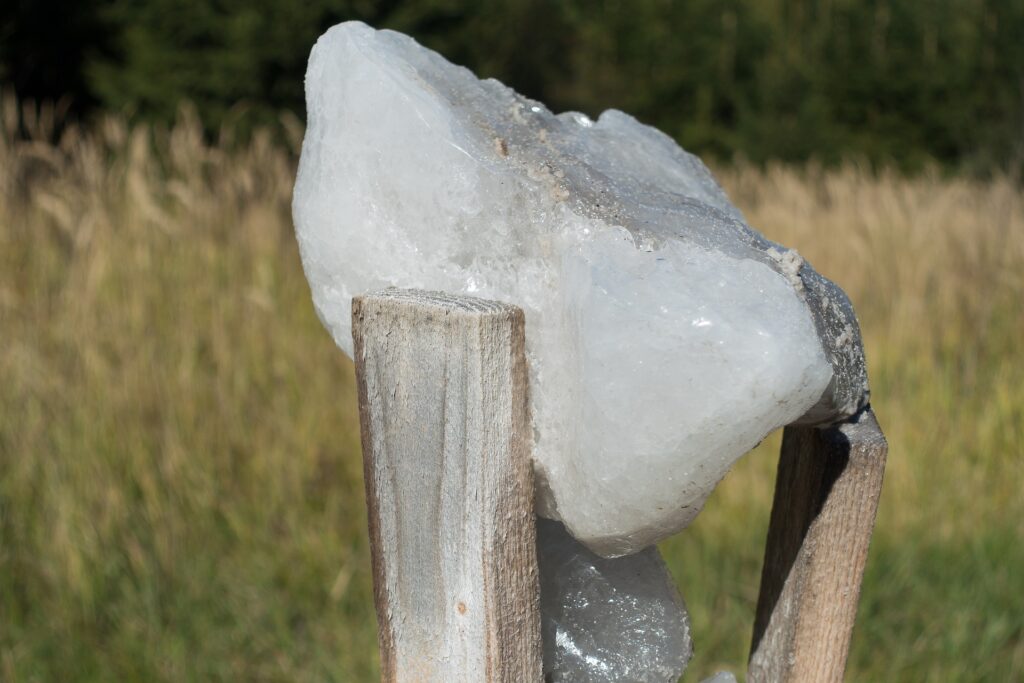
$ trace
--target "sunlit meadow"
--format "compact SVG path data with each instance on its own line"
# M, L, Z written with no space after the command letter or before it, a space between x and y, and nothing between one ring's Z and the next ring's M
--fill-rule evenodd
M276 135L258 133L243 143L226 131L211 143L187 111L171 129L132 127L113 117L85 129L61 125L59 109L19 104L4 98L0 136L0 681L372 681L378 674L352 368L314 316L292 233L289 202L302 124L287 118ZM851 654L849 680L1009 681L1024 678L1024 198L1019 181L999 176L982 181L932 171L911 178L849 165L836 169L739 166L718 168L719 178L751 222L771 238L793 246L849 292L862 319L873 383L873 405L890 442L889 466ZM697 651L686 681L725 667L742 672L750 637L779 440L775 436L733 469L695 525L662 547L694 617Z

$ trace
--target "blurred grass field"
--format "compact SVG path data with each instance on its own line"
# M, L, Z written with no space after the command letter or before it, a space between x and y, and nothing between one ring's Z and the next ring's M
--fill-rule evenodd
M4 99L0 137L0 681L375 681L377 661L352 368L314 316L292 233L289 202L301 125L286 120L284 143L260 133L243 145L226 133L209 145L188 113L171 129L132 128L110 117L87 131L71 126L51 145L57 113L50 107L20 109ZM755 227L799 251L849 292L862 318L873 384L873 404L890 442L889 466L851 654L850 681L1008 681L1024 679L1024 201L1020 184L1002 176L978 181L931 172L911 178L850 165L834 170L738 166L718 170L720 179ZM733 469L695 525L663 547L693 616L697 653L685 680L694 680L722 667L742 672L751 631L778 444L777 435ZM31 139L15 138L19 117Z

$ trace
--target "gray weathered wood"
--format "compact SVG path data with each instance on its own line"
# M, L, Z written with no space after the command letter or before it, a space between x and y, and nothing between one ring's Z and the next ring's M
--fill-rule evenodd
M457 683L541 681L542 663L532 475L529 458L527 384L523 311L501 303L420 291L388 290L353 300L353 331L383 681Z
M828 429L788 427L784 433L757 608L748 677L751 683L799 682L804 683L842 681L860 593L860 587L880 494L888 446L869 407L854 420Z

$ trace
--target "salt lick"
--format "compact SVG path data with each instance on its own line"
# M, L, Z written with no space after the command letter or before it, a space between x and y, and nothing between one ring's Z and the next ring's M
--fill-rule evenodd
M537 542L541 581L542 626L546 680L556 683L603 683L676 681L683 672L693 650L689 618L657 549L652 547L627 557L606 559L589 552L571 537L558 522L540 519L537 528Z
M510 302L525 310L539 515L562 521L571 534L594 552L609 558L636 553L689 525L728 468L770 432L789 423L824 424L851 416L867 402L867 384L858 324L846 296L797 255L753 232L702 163L663 134L614 109L594 121L576 112L556 114L491 79L483 81L403 35L352 22L328 30L312 51L306 79L308 125L294 194L294 217L303 263L318 314L340 347L351 355L351 296L391 286L445 291ZM668 577L645 568L652 585Z

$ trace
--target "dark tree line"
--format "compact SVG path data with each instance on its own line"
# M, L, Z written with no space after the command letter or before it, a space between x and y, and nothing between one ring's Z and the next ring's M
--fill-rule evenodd
M309 49L323 29L347 18L401 30L483 75L494 76L557 110L574 109L594 114L607 107L621 108L671 133L688 149L725 158L835 161L852 156L913 167L929 159L980 170L1024 165L1024 0L690 0L682 3L669 0L306 0L6 0L0 4L0 77L22 97L49 98L70 95L80 116L102 109L125 110L140 118L173 119L181 100L192 100L211 131L226 121L273 121L281 110L302 111L302 77Z

